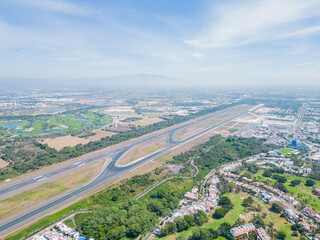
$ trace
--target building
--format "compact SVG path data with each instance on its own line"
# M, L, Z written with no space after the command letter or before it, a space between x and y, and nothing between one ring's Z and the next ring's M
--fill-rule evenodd
M258 233L257 240L270 240L270 238L267 234L264 229L260 227L260 228L257 229L257 235Z
M253 233L256 232L256 228L252 223L248 223L248 224L233 228L230 230L230 234L236 239L241 239L247 237Z
M184 196L185 196L186 199L191 200L196 200L198 196L197 195L196 193L188 192L186 192Z

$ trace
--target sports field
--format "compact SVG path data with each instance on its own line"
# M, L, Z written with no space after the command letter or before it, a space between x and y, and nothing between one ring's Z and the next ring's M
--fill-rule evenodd
M280 153L283 155L285 155L293 151L294 151L294 149L288 148L284 148L276 151Z

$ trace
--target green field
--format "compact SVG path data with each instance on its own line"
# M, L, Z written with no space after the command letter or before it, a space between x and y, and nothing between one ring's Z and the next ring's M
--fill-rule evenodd
M294 151L294 149L288 148L284 148L276 151L279 152L283 155L285 155L293 151Z
M99 115L91 111L83 111L78 113L71 113L59 114L50 116L42 117L36 117L32 120L27 120L3 121L0 122L0 139L5 139L15 135L22 137L31 137L47 135L52 134L72 134L76 135L92 129L95 129L105 125L111 122L111 117L104 115Z

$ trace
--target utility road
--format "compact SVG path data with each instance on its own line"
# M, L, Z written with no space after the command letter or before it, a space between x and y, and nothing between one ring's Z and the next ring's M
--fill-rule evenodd
M150 161L155 159L190 141L207 133L219 126L223 125L241 115L245 114L249 111L249 107L241 105L239 106L234 106L218 112L210 114L187 123L171 128L166 131L162 131L136 141L102 153L89 157L78 162L63 166L63 167L57 170L47 172L27 180L13 184L7 187L0 188L0 195L4 195L22 188L23 189L40 181L44 181L70 171L80 166L86 165L103 158L111 158L112 160L108 166L102 171L100 175L88 184L54 199L23 214L3 222L0 226L0 236L9 232L11 232L18 227L22 226L40 217L49 212L53 211L58 208L89 191L93 190L115 178L135 169ZM167 138L167 143L165 148L143 158L129 165L123 166L116 165L116 163L124 153L134 148L140 144L148 142L165 135ZM179 130L193 125L198 124L210 119L214 119L216 117L222 118L217 124L213 124L209 127L197 133L192 136L180 141L175 141L174 138L175 133Z

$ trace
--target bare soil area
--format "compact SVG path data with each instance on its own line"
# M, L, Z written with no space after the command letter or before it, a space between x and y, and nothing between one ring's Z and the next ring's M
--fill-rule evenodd
M0 160L0 168L2 168L6 167L9 163L1 159Z
M42 143L44 144L47 143L49 147L55 148L56 150L60 150L65 147L69 146L72 147L77 145L78 144L85 144L89 142L87 139L83 138L81 138L69 135L70 136L65 136L53 138L44 139Z
M116 133L108 131L94 130L93 132L97 133L96 134L92 136L85 138L89 141L96 141L101 139L102 138L106 137L110 136L109 137L116 134Z
M130 123L133 124L137 126L144 126L151 125L151 124L159 122L164 121L163 119L156 117L148 117L144 118L140 120Z
M81 138L74 136L68 135L70 136L65 136L53 138L44 139L42 143L47 143L49 147L55 148L56 150L60 150L65 147L71 147L75 146L79 144L85 144L90 142L91 141L96 141L101 139L101 138L114 135L115 133L107 131L103 131L99 130L94 132L97 134L86 138Z

